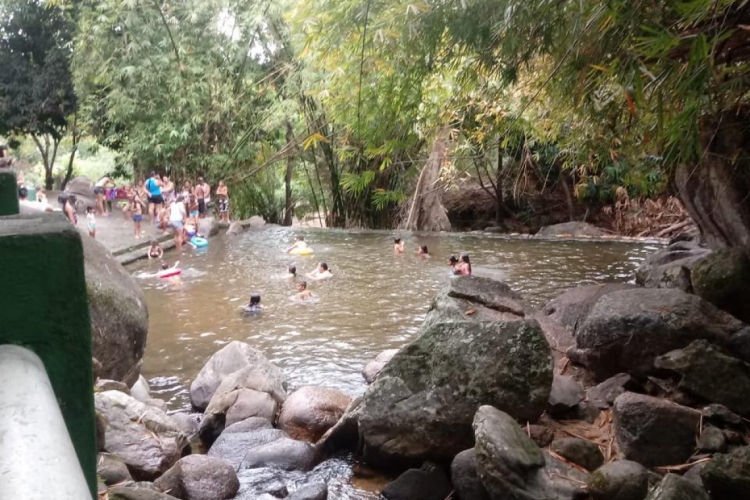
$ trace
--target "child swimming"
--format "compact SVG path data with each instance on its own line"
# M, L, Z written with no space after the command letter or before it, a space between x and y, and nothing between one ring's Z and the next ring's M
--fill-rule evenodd
M295 236L295 241L286 251L286 253L290 253L294 250L303 250L307 249L307 244L304 240L304 236L300 235Z
M250 298L250 302L243 308L243 312L250 314L262 312L263 308L260 304L261 298L260 294L252 294Z
M296 297L300 300L308 300L313 298L314 296L307 288L307 281L303 281L298 283L296 287L298 292Z
M152 239L151 244L148 253L148 259L161 259L163 256L163 251L158 241Z
M405 251L404 244L401 238L395 238L394 241L394 253L399 254L403 254Z
M328 279L334 277L328 266L326 262L320 262L315 270L307 274L308 279L317 280L315 281Z
M448 264L451 268L452 273L457 274L457 272L456 268L458 264L459 260L455 255L451 255L448 259Z
M295 279L297 275L297 271L296 266L289 266L287 270L287 275L286 273L285 278L290 279Z
M420 245L415 251L419 256L425 258L429 258L430 256L427 245Z

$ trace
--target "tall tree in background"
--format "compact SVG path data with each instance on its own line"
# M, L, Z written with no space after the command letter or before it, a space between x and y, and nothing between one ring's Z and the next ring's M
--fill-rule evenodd
M69 65L73 24L63 11L38 0L5 0L0 7L0 134L14 136L28 135L32 137L41 155L45 173L45 187L52 190L54 181L53 170L58 148L68 126L68 117L77 110L77 102Z

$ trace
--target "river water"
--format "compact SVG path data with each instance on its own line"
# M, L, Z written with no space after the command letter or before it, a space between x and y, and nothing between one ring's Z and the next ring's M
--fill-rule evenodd
M217 236L206 249L187 250L179 258L179 267L184 270L179 284L141 276L156 270L158 263L143 261L130 268L143 288L150 313L150 330L142 374L150 380L153 394L168 401L171 410L189 408L188 389L190 382L213 353L232 340L244 341L260 350L288 376L290 391L304 385L322 385L336 388L354 397L366 389L360 372L364 364L382 350L401 347L414 337L436 292L448 282L450 275L446 262L450 254L470 253L474 274L504 280L533 306L540 307L564 289L581 284L630 281L639 262L659 247L629 243L559 242L520 240L473 234L405 235L407 254L393 255L392 233L274 228L247 232L232 239ZM288 265L296 265L299 275L313 270L319 260L329 263L334 279L309 284L318 301L304 305L290 298L295 294L294 281L283 278ZM292 257L283 252L297 234L303 234L315 253L310 257ZM249 318L240 312L252 293L261 293L264 312ZM427 245L432 257L426 260L412 253L418 245ZM178 256L167 253L171 265Z

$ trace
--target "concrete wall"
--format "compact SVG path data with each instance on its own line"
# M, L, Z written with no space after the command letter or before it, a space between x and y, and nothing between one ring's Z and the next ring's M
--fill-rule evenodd
M91 357L91 336L84 268L82 243L78 232L57 212L36 215L0 217L0 319L0 344L15 344L27 347L34 351L44 363L83 471L94 498L96 491L96 448ZM54 497L55 485L49 484L50 498ZM40 481L44 476L44 471L39 471Z

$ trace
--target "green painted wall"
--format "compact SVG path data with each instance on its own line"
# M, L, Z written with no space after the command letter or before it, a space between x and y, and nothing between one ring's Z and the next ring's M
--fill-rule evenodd
M92 498L96 498L96 453L90 320L88 308L82 245L79 233L59 213L31 216L0 217L0 286L3 291L0 307L0 344L16 344L26 346L38 354L44 363L92 494ZM50 485L51 497L54 497L54 485Z
M0 216L14 215L19 213L19 209L18 190L15 173L10 170L2 170L0 173Z

